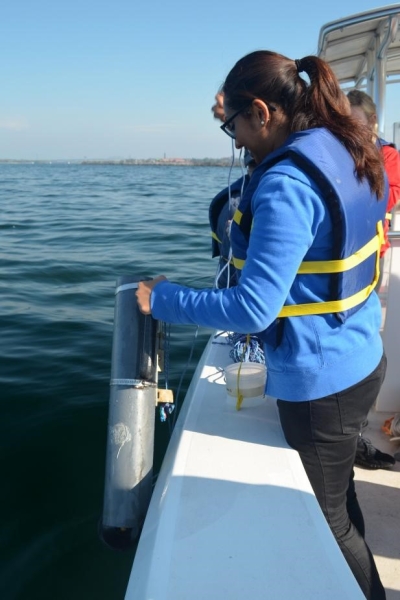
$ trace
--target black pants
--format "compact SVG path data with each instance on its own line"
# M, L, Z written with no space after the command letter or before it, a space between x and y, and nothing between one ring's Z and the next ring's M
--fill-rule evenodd
M354 486L354 473L353 468L358 437L361 425L367 416L378 394L386 372L386 356L383 355L380 364L369 376L359 383L339 393L312 401L299 402L277 401L282 427L288 444L298 452L317 499L342 552L363 592L368 600L384 600L386 596L372 555L364 539L364 525Z

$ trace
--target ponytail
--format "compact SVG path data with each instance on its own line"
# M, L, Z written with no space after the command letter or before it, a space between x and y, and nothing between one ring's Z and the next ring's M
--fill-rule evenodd
M351 116L349 101L340 87L335 75L329 65L324 61L315 56L307 56L299 60L294 61L298 74L304 72L308 75L310 82L303 94L299 96L293 110L290 126L292 132L318 127L325 127L340 140L354 160L357 179L367 179L371 189L380 199L384 194L384 179L383 162L380 152L372 141L370 132L361 124Z
M339 139L354 160L355 174L358 180L366 179L372 191L381 199L384 192L384 172L381 154L371 139L370 132L351 116L350 105L333 72L328 64L316 56L311 55L295 61L271 51L255 51L239 60L228 75L222 89L226 101L233 110L238 110L249 104L251 100L258 98L267 103L278 104L287 118L290 132L295 132L323 126ZM309 83L299 75L304 72L308 75Z

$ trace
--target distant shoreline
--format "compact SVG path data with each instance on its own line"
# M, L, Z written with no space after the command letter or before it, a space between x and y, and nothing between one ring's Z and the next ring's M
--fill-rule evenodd
M110 159L90 159L52 160L16 159L0 159L0 164L60 164L103 165L124 165L129 166L133 165L170 166L212 166L225 167L230 166L232 162L232 158L224 158L214 159L212 158L194 159L172 158L170 159L165 158L161 159L118 159L114 160ZM239 166L240 164L238 159L235 159L234 166Z

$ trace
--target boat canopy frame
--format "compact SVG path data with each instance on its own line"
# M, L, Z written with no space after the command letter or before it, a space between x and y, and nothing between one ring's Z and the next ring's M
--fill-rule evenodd
M400 82L400 3L371 10L330 22L323 26L320 31L318 45L318 56L330 64L341 85L345 89L364 89L373 99L377 107L377 116L379 128L379 134L383 135L385 127L385 116L386 84Z

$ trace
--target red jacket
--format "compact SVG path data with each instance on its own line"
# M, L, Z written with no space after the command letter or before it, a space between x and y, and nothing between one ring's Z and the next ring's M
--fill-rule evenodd
M389 186L389 194L387 208L387 213L391 212L396 205L400 200L400 156L398 151L394 148L388 145L381 146L381 151L383 155L385 170L388 178ZM384 223L384 227L385 241L381 248L380 256L382 257L390 246L387 234L390 222L387 218Z

